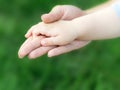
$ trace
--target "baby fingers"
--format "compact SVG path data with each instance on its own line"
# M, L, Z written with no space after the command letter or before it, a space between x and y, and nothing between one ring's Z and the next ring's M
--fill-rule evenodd
M38 25L35 25L33 26L29 29L25 35L26 38L29 38L32 34L33 30L36 30L37 26Z

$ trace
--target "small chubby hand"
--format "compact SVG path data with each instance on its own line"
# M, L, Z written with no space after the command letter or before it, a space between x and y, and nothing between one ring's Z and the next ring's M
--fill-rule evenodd
M71 21L65 21L61 20L53 23L47 24L46 24L43 22L40 23L32 27L31 29L33 29L32 31L32 35L33 37L42 36L46 36L46 39L45 37L42 41L41 39L41 43L43 46L47 46L60 45L65 45L70 43L76 39L77 39L79 34L78 35L77 29L74 29L74 26Z

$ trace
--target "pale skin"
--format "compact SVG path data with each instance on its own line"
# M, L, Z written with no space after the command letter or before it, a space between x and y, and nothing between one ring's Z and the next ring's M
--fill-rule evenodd
M112 7L113 6L109 6L109 7L102 9L94 13L92 13L88 15L82 16L84 17L79 17L70 21L60 20L50 24L47 24L43 22L41 22L31 28L29 31L31 31L31 34L34 38L38 36L45 36L47 37L41 40L41 44L44 46L61 45L65 45L70 43L75 40L92 40L107 39L111 38L118 37L120 36L120 27L119 22L120 24L120 19L117 15L115 11Z
M64 46L58 46L60 47L52 46L46 47L42 46L42 47L39 46L41 42L42 39L43 41L43 37L40 36L34 39L31 37L30 36L31 30L29 30L27 34L29 35L27 36L26 34L27 39L28 38L22 46L19 52L19 57L21 57L21 58L28 54L28 57L31 58L36 58L48 52L48 56L54 56L67 52L72 51L72 50L80 48L88 44L90 42L88 41L80 41L76 40L71 43L68 44ZM49 23L60 20L60 19L65 20L70 20L75 18L75 13L72 18L72 15L74 13L68 14L71 15L71 16L67 16L67 14L66 13L60 14L60 13L55 11L55 9L54 9L50 12L55 12L51 15L55 15L59 17L53 18L50 17L51 14L44 15L43 14L42 19L45 23ZM78 9L75 10L74 8L73 8L76 12L76 17L80 16L82 16L80 15L84 13L80 11L79 12L78 14ZM94 10L95 9L96 11L96 8L93 9L93 10L91 9L92 10L87 10L88 13L92 11L93 12ZM61 11L59 7L59 10L56 11ZM33 43L38 42L35 44ZM64 10L66 10L65 7ZM68 11L70 10L69 8ZM64 19L63 17L64 15ZM98 7L99 9L99 6Z
M67 52L71 52L70 51L78 49L88 44L91 41L80 41L76 40L67 45L63 46L47 46L49 47L40 46L40 43L43 38L42 37L38 37L35 39L34 40L31 36L30 38L31 30L29 30L27 34L26 33L25 37L28 38L23 44L20 49L18 53L19 57L22 58L27 55L28 55L29 58L32 59L39 57L47 53L48 51L48 55L49 57L56 56ZM85 15L84 14L84 12L78 8L74 6L69 5L66 5L62 6L58 6L54 7L50 13L48 14L46 14L41 17L43 22L48 23L57 22L55 21L62 20L71 20L77 17ZM73 12L70 11L72 10Z
M47 24L43 22L41 22L36 25L30 29L30 30L32 34L33 38L43 35L47 37L41 40L41 44L44 46L61 45L65 45L70 43L75 40L95 40L108 39L115 38L120 36L120 18L115 11L112 6L109 6L105 8L98 11L82 17L79 17L70 21L60 20L56 22L49 24Z

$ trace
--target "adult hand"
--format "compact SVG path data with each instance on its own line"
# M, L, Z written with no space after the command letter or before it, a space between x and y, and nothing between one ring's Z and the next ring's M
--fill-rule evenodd
M65 53L70 52L70 51L78 49L88 44L91 41L80 41L76 40L69 44L64 46L54 46L46 47L40 46L40 43L43 37L36 37L36 39L32 39L31 35L32 29L30 29L25 36L27 38L28 38L23 44L20 49L18 53L19 57L22 58L27 55L29 55L27 56L31 59L36 58L43 55L48 52L48 56L50 57L59 55ZM52 23L59 20L71 20L78 17L85 15L85 13L83 11L76 7L69 5L65 5L61 6L58 6L54 7L50 13L48 14L41 15L43 16L41 18L44 23Z

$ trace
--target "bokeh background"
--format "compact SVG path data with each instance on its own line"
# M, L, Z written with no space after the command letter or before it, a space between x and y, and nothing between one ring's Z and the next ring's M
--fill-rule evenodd
M27 57L21 60L17 57L17 52L20 46L24 41L25 40L24 35L29 28L40 21L40 16L45 13L49 12L55 5L64 4L69 4L77 6L83 9L87 9L94 6L104 2L107 0L0 0L0 90L120 90L120 39L109 40L101 41L93 41L92 43L85 47L81 49L65 54L56 57L50 58L49 58L45 55L37 59L33 60L29 60Z

